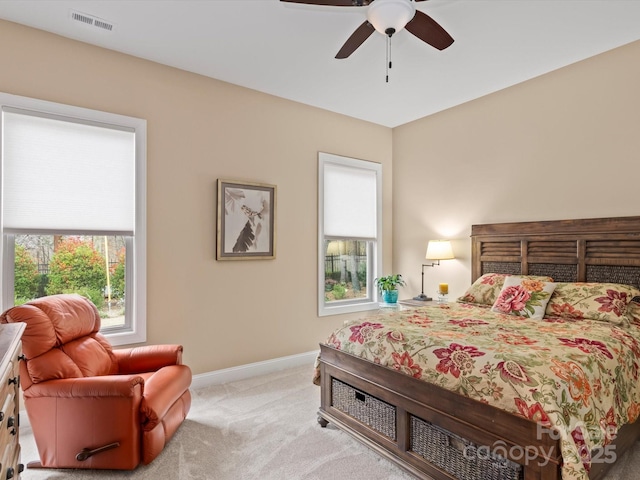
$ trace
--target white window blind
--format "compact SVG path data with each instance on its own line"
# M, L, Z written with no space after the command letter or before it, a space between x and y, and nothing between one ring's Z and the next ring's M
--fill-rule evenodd
M135 222L135 130L110 125L72 120L65 117L5 107L3 111L3 152L2 193L3 227L6 232L50 232L99 233L108 232L121 235L133 235Z
M324 167L324 235L349 238L375 238L377 234L377 178L376 171L325 162Z

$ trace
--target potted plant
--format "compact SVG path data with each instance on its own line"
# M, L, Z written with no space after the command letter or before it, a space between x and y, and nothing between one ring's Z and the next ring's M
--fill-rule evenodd
M396 303L398 298L398 292L397 287L401 285L404 286L405 282L400 274L391 275L380 277L375 279L375 283L379 290L385 303Z

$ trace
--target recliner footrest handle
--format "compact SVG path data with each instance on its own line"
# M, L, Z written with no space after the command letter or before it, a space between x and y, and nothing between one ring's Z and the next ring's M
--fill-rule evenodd
M83 461L94 455L120 446L120 442L115 442L93 449L85 448L79 452L76 456L76 460Z

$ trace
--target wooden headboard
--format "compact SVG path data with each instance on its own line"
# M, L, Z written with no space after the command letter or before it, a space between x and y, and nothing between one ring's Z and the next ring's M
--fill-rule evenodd
M640 216L628 217L491 224L472 225L472 282L485 273L501 273L551 276L556 282L610 282L640 286Z

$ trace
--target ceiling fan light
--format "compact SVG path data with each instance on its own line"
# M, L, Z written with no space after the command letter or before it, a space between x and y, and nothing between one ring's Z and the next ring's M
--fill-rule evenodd
M377 31L385 35L389 29L393 29L392 33L402 30L406 25L415 15L415 6L412 0L375 0L369 5L367 13L367 18Z

